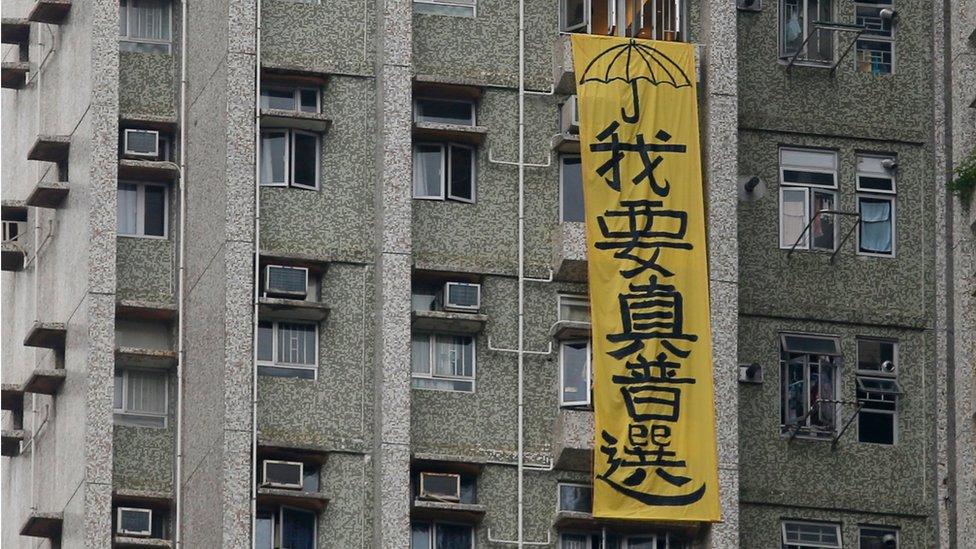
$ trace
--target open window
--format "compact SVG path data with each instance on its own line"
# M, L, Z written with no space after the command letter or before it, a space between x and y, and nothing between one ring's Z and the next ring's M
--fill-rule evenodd
M686 22L685 3L681 0L560 0L560 28L561 32L624 36L655 40L678 41L686 41Z
M279 84L268 84L261 87L261 109L267 109L311 113L321 113L320 89L316 87Z
M417 389L425 389L467 392L474 392L476 352L474 336L469 335L459 335L443 333L413 333L411 343L412 388Z
M413 521L411 525L411 542L410 549L474 549L474 527L469 524L462 524L442 522Z
M150 238L167 238L168 230L168 188L166 184L132 181L118 181L118 188L117 213L118 235L123 236Z
M781 428L783 433L814 438L833 438L838 424L837 418L839 414L837 393L841 358L839 339L835 337L798 334L781 334Z
M561 341L559 358L560 366L560 405L564 407L588 407L591 402L591 350L589 340Z
M895 251L895 216L896 194L894 168L897 164L895 157L888 155L858 154L857 159L857 205L860 218L857 241L858 254L887 257L893 256Z
M836 247L838 229L837 218L832 212L836 211L837 197L837 153L833 151L792 148L783 148L779 150L780 158L780 248L833 251Z
M858 525L858 549L896 549L900 548L899 529L888 526L864 525Z
M319 186L320 142L320 135L313 132L288 128L262 129L260 151L261 158L260 185L267 186L292 187L311 190L317 190Z
M317 516L315 512L282 505L278 506L258 508L255 524L255 548L260 549L315 549L317 545Z
M476 195L476 152L475 142L481 135L472 132L477 129L475 100L469 98L431 97L417 97L414 103L414 122L420 133L416 134L413 150L413 196L418 199L439 200L453 200L466 203L474 203Z
M804 62L819 64L831 64L834 59L834 34L831 30L816 27L816 23L832 21L833 9L832 0L780 0L780 19L779 23L780 39L780 58L790 58L795 55Z
M856 382L856 398L860 406L857 419L858 442L892 445L897 442L897 407L902 390L897 380L897 343L890 340L862 338L857 341L858 358Z
M560 160L560 222L585 222L585 213L583 195L583 183L580 155L561 155Z
M861 0L855 4L855 20L857 25L863 26L866 30L856 41L855 59L856 67L859 72L875 75L886 75L894 72L895 56L893 17L886 17L882 10L893 8L893 0Z

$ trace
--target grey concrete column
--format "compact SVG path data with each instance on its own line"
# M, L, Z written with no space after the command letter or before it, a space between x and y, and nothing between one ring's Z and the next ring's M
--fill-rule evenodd
M702 5L702 40L705 44L702 64L701 121L707 226L716 423L718 447L719 485L723 521L710 526L704 545L711 548L737 547L739 542L738 423L737 354L738 322L737 170L737 73L736 12L735 3L727 0L703 0Z
M373 547L397 549L409 546L410 534L410 355L411 225L412 170L411 155L411 106L412 0L386 0L378 3L377 68L377 96L376 113L379 132L375 154L377 173L375 190L376 232L375 340L374 435L373 451L374 481L374 502Z

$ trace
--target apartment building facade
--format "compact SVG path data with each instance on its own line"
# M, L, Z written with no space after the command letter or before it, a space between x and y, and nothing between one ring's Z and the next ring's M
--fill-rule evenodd
M973 215L944 189L949 172L974 146L972 3L793 1L665 1L339 0L333 1L3 0L3 543L15 547L513 547L964 547L973 536ZM696 43L707 227L722 522L709 525L597 521L589 511L593 449L585 244L570 35L577 31Z

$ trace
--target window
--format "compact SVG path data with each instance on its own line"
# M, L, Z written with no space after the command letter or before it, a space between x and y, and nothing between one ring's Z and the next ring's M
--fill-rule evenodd
M801 60L818 64L832 63L834 58L833 49L834 36L831 30L816 28L815 23L832 21L832 0L780 0L780 58L791 58L795 55Z
M683 549L688 546L679 539L669 534L648 534L626 537L620 534L606 533L606 544L603 545L603 533L561 533L559 539L559 549Z
M892 74L894 65L894 40L892 20L881 16L881 9L892 9L892 0L867 0L855 4L855 23L867 29L857 41L855 57L856 68L860 72L876 75Z
M114 385L114 419L117 424L144 427L166 428L168 400L168 374L163 371L124 368L116 371Z
M171 0L120 0L120 15L119 19L120 49L126 51L169 54L171 38Z
M427 98L418 98L414 104L414 122L421 122L469 126L475 126L475 105L473 101L467 100Z
M558 483L558 511L567 511L585 513L592 513L592 486L588 484L564 483Z
M560 343L560 406L589 406L591 397L590 380L591 375L590 368L590 347L589 340L569 341Z
M838 411L836 402L821 402L821 400L837 401L838 366L841 360L838 339L834 337L822 337L788 334L782 334L781 339L781 424L783 433L796 432L805 436L816 438L832 438L837 424Z
M311 113L320 113L319 89L314 88L288 86L261 86L261 108Z
M118 195L117 214L118 234L124 236L167 238L168 212L167 187L161 184L157 184L119 181L118 186Z
M438 500L438 493L447 493L459 487L459 498L455 501L451 501L448 497L442 500L446 501L464 504L477 504L477 477L473 475L460 473L449 473L426 471L415 471L412 475L413 496L421 499L421 475L424 474L424 483L428 493L424 499L433 500Z
M16 242L22 232L23 223L18 221L14 221L2 220L2 242Z
M580 155L565 155L560 158L560 222L585 222L585 217L581 163Z
M898 530L894 528L883 526L861 525L859 528L859 542L858 549L898 549L899 543Z
M464 17L476 17L476 0L414 0L414 13L419 13L435 15L440 15Z
M857 201L860 224L858 228L858 253L863 255L894 256L895 224L895 178L891 170L885 166L895 166L895 159L890 156L866 155L857 155Z
M835 210L837 181L837 153L830 151L787 148L781 148L780 153L780 248L806 249L833 251L837 240L837 227L835 215L818 212L825 210Z
M471 146L453 143L419 143L414 146L413 172L414 186L414 198L440 200L449 199L469 203L475 202L475 150Z
M273 321L260 321L258 337L258 374L276 377L294 377L315 380L317 372L318 342L318 328L316 324L308 323Z
M684 41L684 23L685 19L684 2L680 0L590 0L560 0L560 32L624 36L658 40L677 41Z
M563 321L568 321L590 323L590 308L588 298L584 296L564 294L558 295L558 304L559 308L558 315L558 320Z
M255 548L260 549L316 549L316 516L314 512L283 506L278 508L258 510L255 525Z
M312 190L318 190L320 138L318 134L294 129L270 129L262 131L261 148L261 186L288 186Z
M857 357L856 398L861 407L858 413L857 424L858 442L893 445L896 441L897 429L897 404L901 389L896 379L897 371L897 343L893 341L877 339L862 338L857 340Z
M412 522L411 527L411 542L410 549L462 549L474 547L474 538L473 527L469 525L456 524L440 522Z
M307 492L318 492L320 488L319 466L313 463L303 462L302 472L303 474L301 490ZM268 457L260 460L258 471L264 471L264 462L270 460L279 458ZM285 459L285 461L296 461L293 459Z
M475 368L475 342L472 336L461 335L414 333L412 337L411 353L412 375L412 387L416 389L427 389L466 392L474 392Z
M782 530L783 549L841 548L840 524L793 521L783 521Z

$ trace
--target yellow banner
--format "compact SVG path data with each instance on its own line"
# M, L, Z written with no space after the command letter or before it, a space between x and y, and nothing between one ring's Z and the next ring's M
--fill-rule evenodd
M672 521L720 521L714 416L708 280L699 140L694 52L692 44L573 34L572 41L578 98L592 321L595 425L593 513L596 517Z

